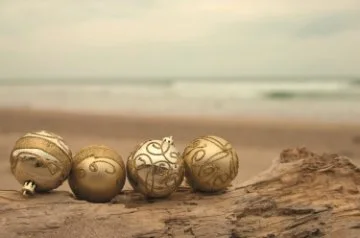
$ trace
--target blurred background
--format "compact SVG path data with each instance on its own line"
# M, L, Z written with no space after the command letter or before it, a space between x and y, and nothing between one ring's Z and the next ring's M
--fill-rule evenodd
M47 130L63 137L74 153L91 144L104 144L114 148L126 159L136 145L146 140L172 135L180 152L192 140L199 136L213 134L228 140L238 152L241 168L234 184L239 184L269 167L273 158L277 157L284 149L304 146L317 153L335 153L351 157L359 164L360 153L360 0L272 0L137 0L127 1L61 0L33 1L1 0L0 5L0 159L0 189L20 189L19 184L11 174L8 160L15 141L29 131ZM60 189L70 190L65 182Z
M133 115L180 115L240 117L264 116L278 118L289 117L358 122L360 115L360 0L330 1L326 0L304 1L282 0L269 1L263 0L191 0L176 1L154 0L120 1L75 1L65 0L33 1L5 0L0 2L0 107L64 110Z

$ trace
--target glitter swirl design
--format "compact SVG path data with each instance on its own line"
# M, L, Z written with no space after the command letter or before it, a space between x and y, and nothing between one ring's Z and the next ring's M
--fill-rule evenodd
M93 145L82 148L74 157L74 161L70 175L68 180L70 188L77 198L86 200L90 202L107 202L121 192L126 180L126 172L125 165L120 155L112 148L102 145Z
M116 174L117 170L117 169L114 164L113 164L110 162L108 162L112 160L112 158L106 158L110 160L108 161L107 161L103 159L98 159L92 162L85 168L81 168L77 169L78 176L79 178L83 178L87 176L86 175L87 171L93 173L101 173L110 174L108 175ZM117 164L120 168L121 169L123 167L118 164ZM90 157L86 159L91 159ZM103 173L102 171L103 169Z
M183 180L184 172L183 162L179 153L175 147L171 137L166 137L162 140L148 140L138 146L133 153L129 156L127 164L127 172L129 181L133 188L147 197L166 197L176 190Z
M196 139L186 147L183 153L183 156L185 164L185 175L190 185L196 190L210 192L214 192L222 190L226 188L238 174L238 157L235 151L229 142L217 136L204 136Z

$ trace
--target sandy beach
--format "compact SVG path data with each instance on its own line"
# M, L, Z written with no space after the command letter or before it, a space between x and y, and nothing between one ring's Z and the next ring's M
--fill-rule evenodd
M240 169L235 184L245 181L268 167L273 159L285 148L305 146L318 153L336 153L348 156L359 165L360 159L360 125L343 124L339 123L326 124L313 121L284 121L268 120L264 118L231 118L227 119L207 118L155 117L139 117L112 115L78 114L66 112L36 111L23 109L1 109L0 114L0 157L0 171L2 179L0 181L0 189L4 190L11 189L19 189L20 185L11 174L9 166L9 154L16 139L29 131L45 129L59 134L66 140L74 153L84 146L92 144L104 144L115 148L125 160L135 146L145 140L161 138L170 135L174 137L178 149L182 151L187 143L198 136L210 134L218 135L230 141L237 150L240 160ZM67 181L58 190L69 190ZM128 182L125 188L129 188Z

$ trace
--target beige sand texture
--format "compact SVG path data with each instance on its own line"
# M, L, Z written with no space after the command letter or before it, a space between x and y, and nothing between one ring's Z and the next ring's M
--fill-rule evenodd
M269 167L274 159L285 149L305 146L316 153L334 153L351 157L354 164L359 164L360 154L360 125L330 124L281 120L277 121L260 118L249 119L235 118L224 120L212 118L160 118L146 117L78 114L44 111L1 109L0 114L0 175L1 173L0 190L17 190L21 187L11 174L9 164L9 154L16 139L29 131L46 129L62 136L68 143L75 154L83 146L94 144L103 144L113 147L126 159L128 155L137 144L148 139L158 139L172 134L179 150L183 149L188 142L198 136L211 134L220 136L231 142L238 152L240 163L239 174L230 190L237 188L240 184ZM237 223L240 218L235 218L233 231L218 227L222 224L212 224L221 221L212 218L219 212L226 210L226 214L240 214L227 211L237 202L230 195L218 195L221 197L209 197L190 193L185 189L186 196L176 195L167 202L156 202L129 209L120 204L115 208L109 208L109 204L95 205L74 200L65 193L57 193L39 197L28 202L10 200L19 198L16 192L2 191L0 202L3 206L0 210L0 225L8 227L0 229L0 237L62 237L67 234L71 237L160 237L192 237L205 237L211 233L215 237L264 237L265 233L256 233L260 236L252 236L242 228L236 227L247 225L243 223ZM344 192L343 196L359 196L360 182L358 175L353 175L347 183L330 174L321 188L323 192L333 183L339 186L353 186L353 192ZM187 211L191 211L195 206L198 213L192 213L192 216L208 214L206 219L200 219L209 230L204 236L202 227L196 234L196 226L192 227L191 223L193 218L189 218L185 221L177 220L176 216L182 217ZM101 215L103 219L90 217L89 224L81 223L70 229L68 225L81 215L87 216L92 213ZM130 222L130 225L119 225L118 229L110 220L117 216L117 222ZM360 235L360 230L352 223L353 228L346 231L349 236L355 232ZM66 181L57 191L70 191ZM313 236L299 233L297 237L317 237L315 229ZM253 213L253 218L247 216L249 226L253 226L251 219L259 219ZM46 215L51 225L46 225L41 215ZM154 218L154 224L147 224L155 213L159 216ZM174 220L162 221L166 213ZM191 205L191 199L206 201ZM350 211L359 216L355 208L349 205ZM143 231L139 227L139 221L145 222ZM240 189L236 196L244 196L244 191ZM34 226L34 230L30 229L33 224L41 222L45 224ZM212 203L216 204L216 212L212 213ZM67 210L62 204L70 204L71 210ZM137 231L119 230L134 227ZM42 208L37 212L36 206L46 206L47 209ZM14 216L21 216L25 216L18 222ZM265 191L262 187L259 193L253 192L257 196ZM320 201L318 196L311 205ZM285 217L277 217L279 223ZM21 212L14 213L18 206ZM174 229L167 232L163 230L168 228ZM358 170L351 168L351 174ZM127 183L124 189L131 189ZM226 230L225 234L215 233ZM172 206L176 206L178 210L172 210ZM345 234L340 229L337 234ZM340 199L335 202L346 202ZM60 208L67 211L61 213ZM102 222L108 224L101 227ZM331 204L333 198L328 198ZM304 197L300 202L304 204ZM351 215L344 213L345 217ZM326 206L321 201L321 206ZM311 213L317 213L314 209Z

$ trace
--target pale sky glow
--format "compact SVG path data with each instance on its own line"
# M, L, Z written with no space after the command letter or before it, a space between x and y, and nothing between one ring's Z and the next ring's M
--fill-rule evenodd
M220 75L233 76L242 75L315 74L360 75L360 0L354 0L271 0L180 0L137 0L132 1L110 0L106 1L40 0L27 1L13 0L0 1L0 78L9 77L110 77L133 76L148 77L165 76L195 76Z

